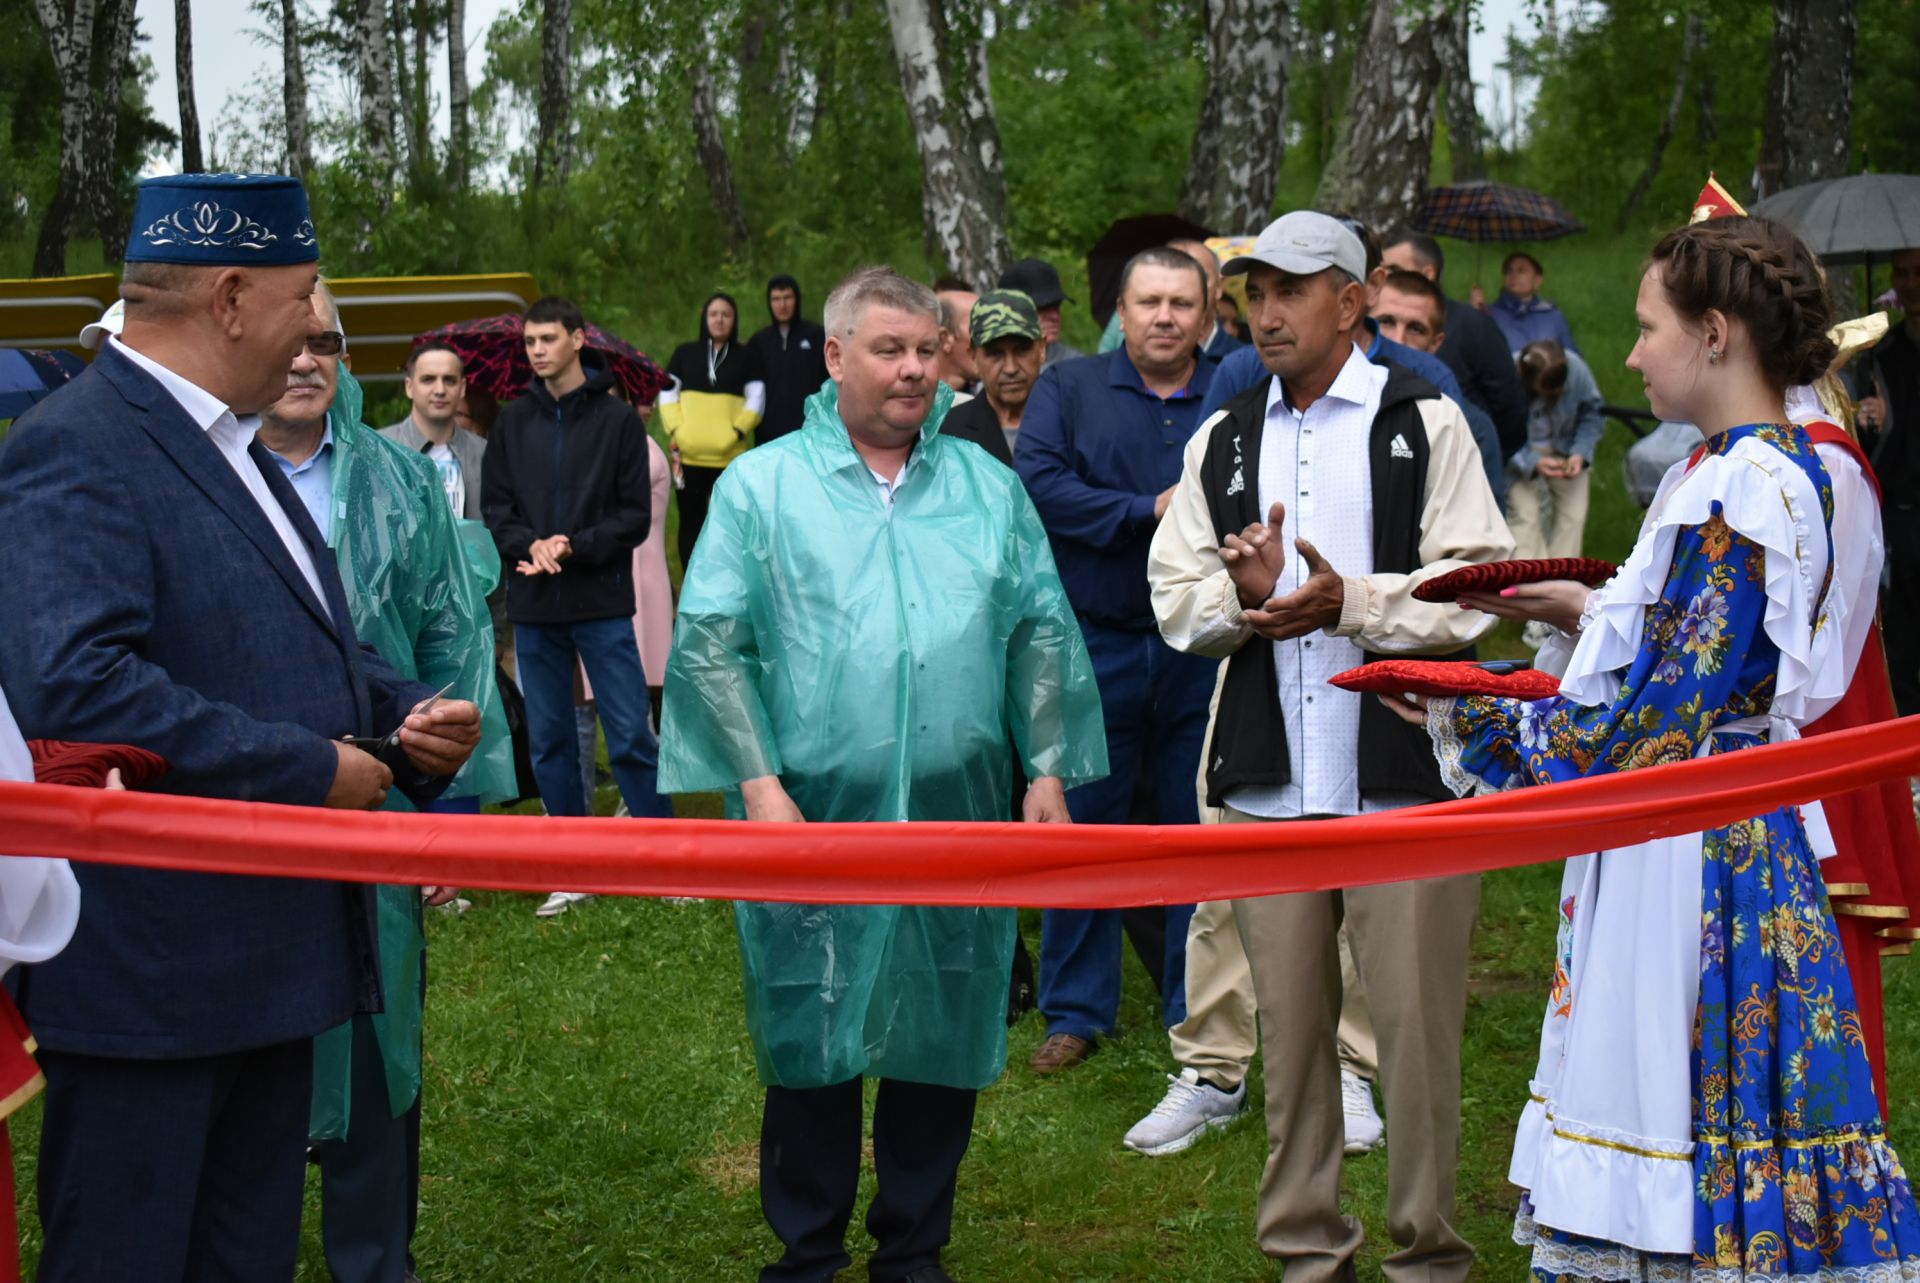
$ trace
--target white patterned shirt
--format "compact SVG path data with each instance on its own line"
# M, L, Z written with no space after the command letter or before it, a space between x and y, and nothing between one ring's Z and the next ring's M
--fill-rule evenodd
M1294 538L1305 538L1341 575L1367 575L1373 568L1370 436L1389 374L1354 345L1330 388L1302 413L1286 400L1281 379L1271 381L1259 458L1258 497L1262 519L1276 501L1286 505L1281 538L1291 554L1272 595L1283 596L1296 590L1308 575L1305 559L1292 549ZM1366 656L1353 639L1322 630L1288 641L1270 643L1289 758L1289 782L1279 786L1242 786L1223 799L1235 810L1268 819L1370 813L1424 801L1415 795L1377 795L1362 801L1358 781L1359 718L1363 695L1328 685L1327 678L1361 664Z
M330 608L312 556L290 517L268 487L268 483L247 450L259 427L259 415L236 416L229 407L210 393L115 338L110 340L120 353L153 377L217 448L268 519L307 582L323 612L331 619Z

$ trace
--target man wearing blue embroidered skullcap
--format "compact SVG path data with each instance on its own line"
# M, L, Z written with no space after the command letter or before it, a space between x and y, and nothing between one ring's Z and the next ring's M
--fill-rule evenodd
M296 352L330 342L311 303L319 250L301 184L281 176L184 175L142 184L125 259L125 324L87 371L17 421L0 454L0 654L0 681L27 737L140 745L168 761L159 790L215 798L367 810L395 786L419 804L436 796L479 739L478 710L458 700L421 710L432 693L358 646L335 561L295 491L255 437L259 412L281 397ZM335 882L150 871L91 864L79 870L82 917L67 951L20 977L20 1005L39 1042L47 1088L37 1190L45 1238L38 1279L291 1279L297 1262L314 1036L380 1004L370 891ZM399 726L399 746L376 756L344 741L368 743Z

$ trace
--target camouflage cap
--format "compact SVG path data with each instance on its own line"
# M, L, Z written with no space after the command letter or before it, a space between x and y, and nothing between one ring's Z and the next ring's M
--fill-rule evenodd
M970 320L970 342L976 349L1003 337L1019 337L1037 341L1043 336L1034 300L1027 293L1017 290L999 289L981 295L972 308Z

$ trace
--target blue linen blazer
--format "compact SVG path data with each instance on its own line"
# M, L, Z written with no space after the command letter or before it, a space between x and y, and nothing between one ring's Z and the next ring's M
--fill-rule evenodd
M430 688L404 679L356 640L334 559L281 471L255 442L253 461L309 546L328 604L323 607L259 506L216 447L156 380L109 345L89 370L18 419L0 450L0 681L25 737L137 745L166 757L171 770L152 788L174 794L318 806L335 776L334 738L388 732ZM22 970L18 999L41 1045L57 1051L131 1059L217 1055L314 1035L380 1003L370 888L336 882L176 873L77 863L83 906L73 942L51 962ZM410 774L396 783L424 800L445 785Z

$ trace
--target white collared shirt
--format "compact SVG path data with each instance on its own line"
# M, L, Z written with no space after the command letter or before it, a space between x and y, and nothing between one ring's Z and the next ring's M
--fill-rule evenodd
M110 339L116 350L153 377L218 449L272 525L330 620L330 608L312 556L287 512L276 499L248 451L259 425L258 415L236 416L229 407L211 394L115 338Z
M1272 595L1294 592L1308 575L1305 559L1292 549L1294 538L1306 538L1335 569L1346 575L1367 575L1373 564L1370 435L1389 373L1354 346L1331 387L1302 413L1286 401L1281 380L1273 379L1266 408L1259 463L1258 496L1262 518L1276 501L1287 507L1281 538L1291 554ZM1361 799L1358 784L1359 716L1363 695L1328 685L1327 678L1361 664L1366 656L1352 639L1318 631L1300 638L1271 644L1290 765L1290 782L1279 787L1241 787L1224 798L1235 810L1270 819L1369 813L1419 802L1419 797L1394 795Z

